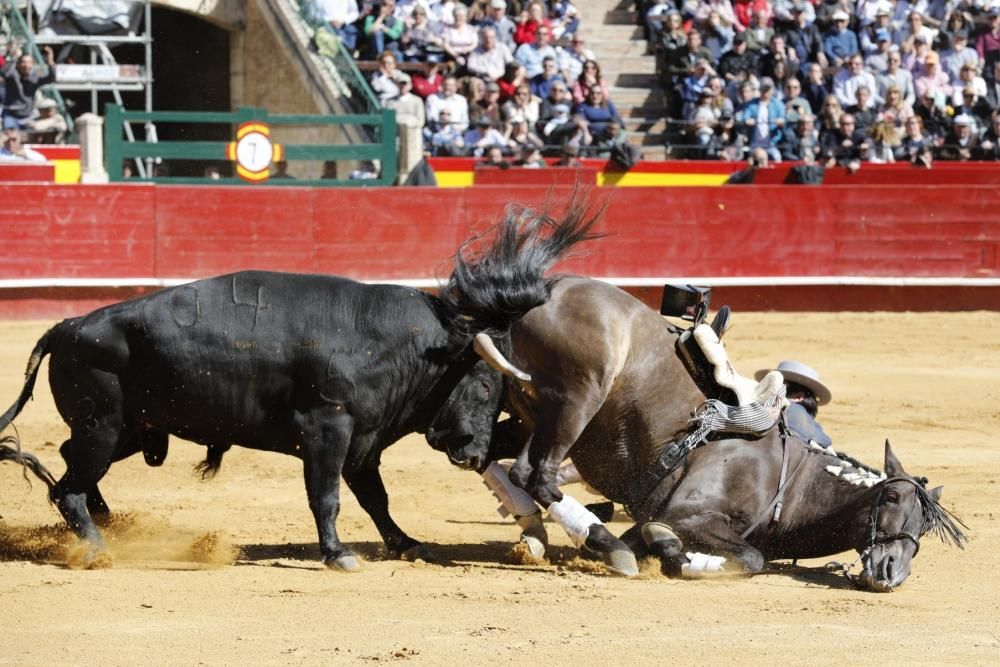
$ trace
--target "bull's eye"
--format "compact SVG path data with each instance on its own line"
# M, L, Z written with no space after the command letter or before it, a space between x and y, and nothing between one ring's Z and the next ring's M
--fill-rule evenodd
M482 392L484 399L489 399L490 395L490 388L488 384L484 383L481 384L482 390Z

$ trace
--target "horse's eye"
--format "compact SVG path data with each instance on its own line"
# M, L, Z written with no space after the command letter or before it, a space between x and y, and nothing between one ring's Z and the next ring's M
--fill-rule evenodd
M888 491L886 494L886 502L896 504L898 504L899 500L899 496L897 492L893 491Z

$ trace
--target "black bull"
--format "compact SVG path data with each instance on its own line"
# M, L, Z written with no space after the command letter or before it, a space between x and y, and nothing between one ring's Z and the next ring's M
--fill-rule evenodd
M50 496L72 529L98 551L104 543L93 518L110 512L97 486L113 462L142 451L149 464L163 463L169 434L209 446L208 468L214 468L230 444L289 454L303 459L306 491L317 527L322 558L331 568L356 569L358 560L340 542L335 528L342 476L375 523L391 554L413 555L422 548L389 517L387 496L378 468L382 450L409 432L424 433L433 447L446 450L453 462L477 468L481 462L468 452L486 451L502 401L502 371L515 374L485 331L495 335L503 349L511 322L549 298L549 280L542 275L564 252L587 237L596 217L587 215L585 202L573 201L561 223L527 210L509 209L491 242L484 240L477 256L459 252L452 280L440 298L402 286L364 284L331 276L244 272L200 281L107 307L57 324L38 341L29 361L26 382L16 403L0 418L0 428L12 422L30 397L42 358L50 354L49 379L56 406L72 432L61 448L67 471L50 489Z
M565 457L570 456L585 481L610 499L622 504L640 524L620 540L606 538L586 542L609 562L622 563L621 550L650 551L663 558L665 571L676 575L687 560L675 539L649 544L639 536L642 523L652 520L669 523L688 549L735 557L745 571L758 571L767 559L833 555L851 547L865 553L865 583L876 589L890 589L906 578L921 535L930 529L960 545L965 536L938 502L940 488L930 492L906 473L886 445L885 467L890 479L876 488L856 487L824 471L832 456L808 453L802 442L793 440L787 453L792 467L803 461L796 477L786 486L782 521L772 526L767 511L780 486L783 448L776 430L760 441L730 440L695 449L684 465L652 486L643 482L666 445L677 440L687 431L691 414L706 399L674 351L678 333L661 316L621 290L603 282L568 276L555 283L550 300L515 323L511 331L511 363L532 373L532 381L507 392L509 412L515 417L500 424L490 457L518 456L510 476L544 508L562 498L555 476ZM760 519L760 525L745 538L743 534Z

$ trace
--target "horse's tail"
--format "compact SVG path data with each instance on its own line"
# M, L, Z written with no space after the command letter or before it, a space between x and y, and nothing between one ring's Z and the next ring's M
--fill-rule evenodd
M50 343L62 324L59 324L48 330L37 342L35 347L30 356L25 373L25 381L20 394L16 401L0 417L0 432L7 428L21 412L27 402L31 397L41 363L43 359L50 351ZM33 455L22 452L19 439L15 436L5 436L0 443L12 443L14 447L4 444L0 450L0 460L14 460L30 470L51 487L55 482L52 476L37 460Z
M561 220L554 219L548 212L516 205L508 206L501 220L482 235L476 236L465 242L456 254L454 269L441 295L442 299L459 313L470 319L473 327L502 335L508 331L511 324L533 308L543 304L548 300L554 278L545 278L544 274L558 260L564 258L569 250L581 242L603 236L592 232L593 227L603 214L606 202L592 211L587 193L575 188Z

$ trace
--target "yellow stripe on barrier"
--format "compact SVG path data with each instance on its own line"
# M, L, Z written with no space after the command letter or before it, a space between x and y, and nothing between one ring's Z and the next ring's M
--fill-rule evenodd
M688 186L722 186L728 178L728 174L694 173L660 173L638 172L597 172L597 185L602 186L629 187L665 187ZM470 187L474 185L474 173L470 171L436 171L437 187L446 188Z
M659 187L682 186L718 186L724 184L729 174L681 173L616 172L600 172L598 176L598 185L604 186L627 187Z
M470 187L474 185L474 173L471 171L438 171L435 175L437 181L438 187L445 188L449 188Z
M54 174L55 182L62 184L78 183L80 180L81 169L79 160L75 159L57 159L52 161L54 168Z

